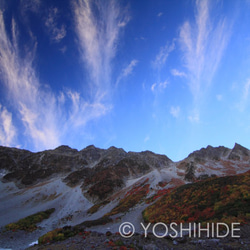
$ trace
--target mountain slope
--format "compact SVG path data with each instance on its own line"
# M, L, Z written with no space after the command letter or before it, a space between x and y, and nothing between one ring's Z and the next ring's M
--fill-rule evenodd
M160 221L168 224L172 222L180 223L189 222L215 222L217 221L230 223L235 221L242 222L250 221L250 171L246 172L246 173L233 176L221 177L216 177L203 181L190 184L187 184L177 188L163 196L152 205L148 206L143 213L144 221L155 223Z

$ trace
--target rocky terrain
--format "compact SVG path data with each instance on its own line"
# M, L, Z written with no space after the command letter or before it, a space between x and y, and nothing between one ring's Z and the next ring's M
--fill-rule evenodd
M0 227L2 227L0 238L0 248L11 249L26 249L30 243L37 241L39 237L52 230L69 226L77 226L105 236L100 237L103 241L107 240L105 235L108 230L113 236L119 231L119 227L122 222L128 221L134 224L136 233L142 234L140 223L144 221L143 212L147 207L151 206L161 198L167 200L168 193L178 187L188 184L225 176L235 176L250 171L250 151L238 144L231 149L224 147L206 147L192 153L182 161L174 162L166 156L147 151L141 152L126 152L122 149L113 147L106 149L99 149L92 145L80 151L66 146L61 146L55 149L34 153L24 150L14 148L0 147ZM38 223L38 229L33 232L6 232L4 226L30 215L51 208L56 208L49 218ZM242 195L242 202L249 204L249 199L244 196L250 193L248 189L241 188L234 191ZM137 236L130 237L130 242L125 244L129 245L134 238L135 241ZM156 244L153 239L146 244ZM248 179L245 179L245 186L248 187ZM69 243L74 238L64 241ZM245 242L248 242L249 238L245 237ZM119 239L111 239L116 242ZM172 240L169 246L173 246ZM237 243L242 244L237 239Z

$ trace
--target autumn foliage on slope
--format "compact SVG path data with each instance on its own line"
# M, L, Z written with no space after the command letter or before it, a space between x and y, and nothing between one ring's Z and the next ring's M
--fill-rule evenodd
M51 208L51 209L33 214L17 221L18 222L8 224L5 226L6 230L16 231L19 230L23 230L31 232L37 229L37 225L36 224L41 222L45 219L48 219L50 216L55 210L55 208Z
M169 223L174 222L178 223L189 222L223 222L227 223L236 222L241 222L243 223L250 220L250 170L248 172L234 176L229 176L217 178L212 178L207 180L181 186L173 190L169 193L165 195L143 211L143 217L145 221L154 223L159 222Z
M147 184L148 180L148 177L147 179L143 181L143 183L138 184L134 185L134 186L131 190L127 192L124 198L120 200L119 204L115 207L108 213L107 212L106 216L110 216L115 214L127 212L129 209L133 207L146 197L149 192L149 184Z

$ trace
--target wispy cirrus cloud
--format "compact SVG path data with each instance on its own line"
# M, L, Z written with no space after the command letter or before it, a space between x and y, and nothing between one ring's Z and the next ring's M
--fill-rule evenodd
M155 83L151 85L151 91L153 92L158 91L162 91L166 88L169 83L167 80L166 81L158 83Z
M196 100L200 98L202 91L206 89L210 84L222 58L223 53L227 45L231 33L229 25L226 18L222 17L218 20L214 20L212 17L212 5L213 3L207 0L197 0L195 6L195 22L186 21L181 27L179 39L183 55L184 66L187 68L188 72L187 74L189 83L190 90Z
M192 123L196 123L196 124L201 122L200 113L199 107L194 107L194 108L190 113L188 116L188 120Z
M18 131L14 129L13 116L4 108L1 109L1 141L6 145L19 136L24 136L25 146L26 148L28 143L32 149L39 150L55 147L63 143L69 144L77 137L84 133L86 124L106 114L110 109L112 104L106 101L108 95L111 90L110 80L111 76L111 61L116 53L116 45L120 32L126 25L130 18L119 7L116 1L111 1L107 4L101 1L75 1L74 10L76 30L79 40L81 58L86 65L90 76L89 90L85 91L84 96L90 96L90 99L84 99L82 93L71 89L65 89L62 85L62 90L57 93L53 92L46 84L41 83L34 68L34 60L36 57L37 40L28 27L27 28L31 37L30 39L33 43L32 48L26 47L26 53L20 53L21 49L18 34L18 29L14 17L12 20L11 35L6 29L2 11L0 14L0 76L5 87L6 93L6 99L13 100L12 105L16 112L15 118L19 123ZM52 26L51 32L53 40L58 42L66 35L63 29L58 30L54 32L56 26ZM57 9L53 9L49 14L47 21L47 27L51 24L56 24ZM123 72L124 77L131 73L137 61L132 61L128 67ZM13 129L14 134L11 134L9 127ZM21 123L24 127L19 127ZM31 8L31 5L25 7Z
M150 136L148 134L144 139L144 143L146 143L150 140Z
M240 101L237 106L238 106L239 111L241 112L245 111L246 107L248 103L250 91L250 78L248 78L245 82L243 88L242 87L242 92L241 96Z
M12 114L4 107L0 104L0 143L1 145L12 146L16 146L16 129L12 121Z
M197 0L195 3L195 22L187 21L180 27L179 40L183 56L182 56L184 64L187 70L186 77L190 91L193 94L194 104L193 110L188 118L192 122L200 122L200 111L201 103L204 99L204 95L212 83L213 78L222 59L223 53L227 46L231 33L231 28L226 17L216 15L217 19L215 19L215 15L213 15L213 7L215 7L215 12L217 7L212 5L217 3L206 0Z
M13 106L17 112L25 131L20 128L16 131L12 122L11 115L5 108L1 112L1 142L5 145L9 145L15 136L23 134L26 138L26 143L33 145L34 149L39 150L49 148L53 148L59 145L70 137L73 128L77 134L78 129L80 132L88 122L101 116L107 112L108 107L99 102L90 102L83 99L80 93L69 89L58 93L53 93L49 87L41 84L33 67L33 63L36 51L36 44L27 52L25 57L21 57L15 20L12 20L12 36L9 38L6 31L2 12L0 12L0 75L5 86L7 98L13 100ZM10 133L10 127L15 131L14 135Z
M18 111L21 117L21 119L26 129L26 133L38 149L40 144L40 146L53 146L58 145L59 141L57 135L57 131L55 118L53 114L56 113L54 109L56 100L54 95L48 91L42 90L41 86L37 78L34 70L32 66L33 58L34 58L35 44L33 50L34 51L29 51L25 58L21 58L19 51L16 22L13 18L12 23L12 39L8 38L6 31L2 12L0 12L0 60L1 78L2 78L6 88L8 97L13 100L13 104Z
M90 88L92 95L92 99L98 102L104 100L104 97L107 97L110 91L111 73L112 71L111 62L116 54L117 48L117 43L121 30L126 26L130 19L127 13L119 7L118 2L113 0L106 2L96 0L92 1L86 0L77 0L74 5L75 20L76 26L76 32L78 37L82 59L88 70L91 80Z
M172 69L171 72L172 75L174 76L183 77L187 77L186 73L184 72L182 72L176 69Z
M25 11L31 11L37 13L41 10L41 6L42 4L41 0L21 0L20 3L20 4L22 7L21 11L27 12Z
M200 118L199 113L198 113L194 111L193 114L192 114L188 116L188 120L193 123L197 123L200 122Z
M250 79L247 79L247 80L244 86L243 100L247 100L249 96L250 86Z
M126 78L128 75L132 74L132 73L134 69L138 63L138 60L134 59L128 64L130 65L128 65L123 69L121 73L118 77L116 81L116 86L118 86L118 85L122 79Z
M45 20L45 25L50 35L52 41L58 43L67 35L65 24L64 26L63 24L59 26L57 20L59 15L59 11L58 8L54 7L49 9L47 18Z
M122 72L122 76L125 77L131 74L135 66L138 64L138 60L135 60L135 59L131 61L129 65L125 68L124 68Z
M173 40L174 41L170 44L167 43L165 46L161 47L159 52L156 56L155 60L152 63L153 67L160 70L165 64L167 59L169 55L175 48L175 41Z

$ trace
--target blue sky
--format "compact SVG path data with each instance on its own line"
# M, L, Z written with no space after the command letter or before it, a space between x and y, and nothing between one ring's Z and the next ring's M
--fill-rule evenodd
M150 150L157 153L165 154L174 161L181 160L193 151L209 145L216 146L222 145L232 148L236 142L250 149L250 27L250 0L202 1L130 0L126 1L78 0L2 0L0 4L0 145L17 147L35 151L54 148L60 145L68 145L79 150L91 144L105 149L111 146L121 147L128 151L137 151Z

